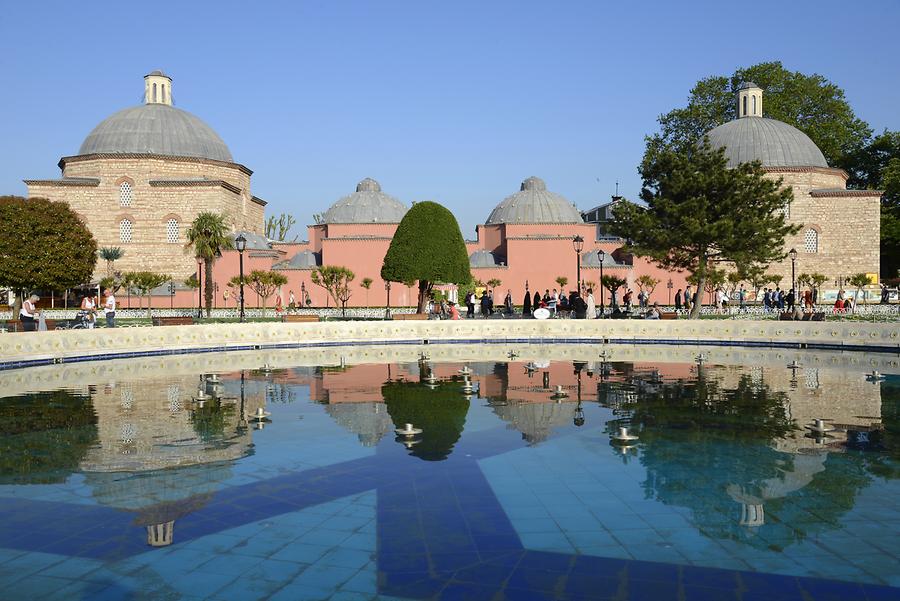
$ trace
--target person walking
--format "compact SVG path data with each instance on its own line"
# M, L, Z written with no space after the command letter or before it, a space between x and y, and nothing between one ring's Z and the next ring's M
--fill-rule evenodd
M684 290L683 300L684 304L684 309L685 313L690 313L691 309L692 300L691 289L690 285L687 285Z
M292 290L290 291L289 292L289 300L288 307L289 311L293 313L296 309L296 302L294 294Z
M508 291L504 301L505 313L510 316L513 315L514 311L513 298L510 290L508 288Z
M452 301L449 302L449 320L460 320L460 315L455 303Z
M530 292L527 286L526 287L525 295L523 303L523 310L522 315L527 316L531 315L532 311L532 300Z
M586 313L586 319L596 319L596 305L594 297L592 288L587 288Z
M36 331L37 324L35 319L39 312L35 304L39 301L39 297L35 294L31 294L28 298L24 300L20 309L19 319L21 323L22 331Z
M541 307L542 300L540 295L537 291L534 293L534 297L532 307L532 311L533 311L538 308Z
M743 285L742 285L738 293L739 307L739 311L742 313L746 312L746 295L747 297L746 291Z
M116 326L115 322L116 312L116 300L113 294L109 289L105 289L104 292L105 299L104 306L104 311L106 322L106 328L115 328Z
M464 301L467 307L467 311L466 318L469 319L474 318L474 309L475 305L474 300L474 291L469 291L466 295Z
M676 313L680 312L682 308L682 290L680 287L676 292L674 299L674 309Z

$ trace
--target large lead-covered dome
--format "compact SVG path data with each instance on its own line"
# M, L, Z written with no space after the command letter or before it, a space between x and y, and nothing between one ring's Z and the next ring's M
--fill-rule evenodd
M79 150L80 155L103 153L131 153L194 157L233 162L232 155L224 142L210 127L197 117L185 111L162 104L146 104L119 111L97 125L84 141Z
M358 183L355 192L336 201L325 213L323 219L324 223L344 224L363 223L399 223L408 209L399 200L382 192L380 184L371 178L367 178Z
M94 128L81 145L79 155L104 153L115 154L153 154L211 159L220 161L233 162L232 156L227 146L211 127L194 115L171 105L171 78L157 70L145 76L145 104L125 109L110 116Z
M729 166L734 167L743 162L760 161L764 167L828 167L827 161L821 151L807 135L798 129L784 122L762 117L762 90L750 81L739 87L737 97L739 118L712 129L706 134L713 149L724 147Z
M583 223L580 212L566 199L562 196L547 190L545 182L537 177L529 177L520 185L520 191L504 199L493 210L485 223L489 225L505 223L525 223L529 224L544 223Z

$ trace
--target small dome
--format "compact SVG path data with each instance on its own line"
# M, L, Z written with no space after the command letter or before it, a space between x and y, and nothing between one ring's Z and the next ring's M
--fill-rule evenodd
M223 140L203 121L190 113L165 104L150 103L125 109L110 116L94 128L81 145L78 155L105 153L117 154L122 153L151 154L203 158L229 162L233 162L232 155Z
M236 239L239 235L243 235L246 241L246 245L245 250L271 250L272 246L268 239L266 237L256 233L247 231L231 232L231 239L233 244Z
M597 251L590 251L582 254L581 259L581 265L584 267L591 267L600 268L600 260ZM604 254L603 267L622 267L623 265L619 263L618 264L610 252Z
M473 268L487 268L499 266L499 263L492 252L485 250L477 250L469 256L470 266Z
M290 260L281 262L272 267L275 270L307 270L314 269L321 265L321 258L320 254L307 250L303 250L293 256Z
M745 81L738 86L738 90L748 89L755 88L759 88L759 86L753 82L751 81Z
M713 149L724 147L729 166L734 167L741 163L758 160L766 167L828 167L827 161L821 151L809 137L797 128L777 120L761 117L736 119L713 129L706 134Z
M358 183L355 192L338 200L326 212L323 219L324 223L348 224L355 223L399 223L408 209L399 200L382 192L380 184L372 178L366 178Z
M520 187L520 191L506 198L496 206L487 219L486 224L515 223L583 223L583 219L577 208L561 195L548 191L545 182L537 177L530 177L523 181Z

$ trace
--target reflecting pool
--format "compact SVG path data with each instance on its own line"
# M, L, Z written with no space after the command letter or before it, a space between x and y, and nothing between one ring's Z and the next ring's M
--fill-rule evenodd
M249 352L134 359L0 373L0 599L900 599L900 376L872 377L873 366L890 374L893 358L748 349L628 348L585 345L476 348L449 346Z

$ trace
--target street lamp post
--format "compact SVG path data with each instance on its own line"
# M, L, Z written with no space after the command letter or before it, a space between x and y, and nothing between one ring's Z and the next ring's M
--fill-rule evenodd
M246 238L240 233L235 239L235 246L239 253L239 301L240 305L239 314L239 321L243 323L245 320L244 295L244 284L243 261L243 254L246 248Z
M387 295L387 301L385 315L385 319L391 319L390 306L390 298L391 282L386 280L385 284L385 288Z
M307 295L306 291L305 282L301 282L301 307L305 307L310 305L307 302Z
M581 271L580 267L581 259L581 255L584 245L584 239L580 235L576 235L573 239L573 245L576 255L577 286L578 293L581 294Z
M598 256L600 267L600 281L599 285L600 301L600 314L601 318L605 317L604 302L604 295L603 288L604 290L603 277L603 265L605 258L606 254L601 248L598 252Z
M791 260L792 266L792 291L795 297L797 296L796 287L795 269L796 265L797 253L796 249L792 248L788 254Z
M197 317L202 319L202 309L203 287L203 282L202 269L203 263L202 259L198 257L198 299L198 312Z
M170 309L173 309L174 307L175 285L174 282L170 280L169 286L170 300Z

